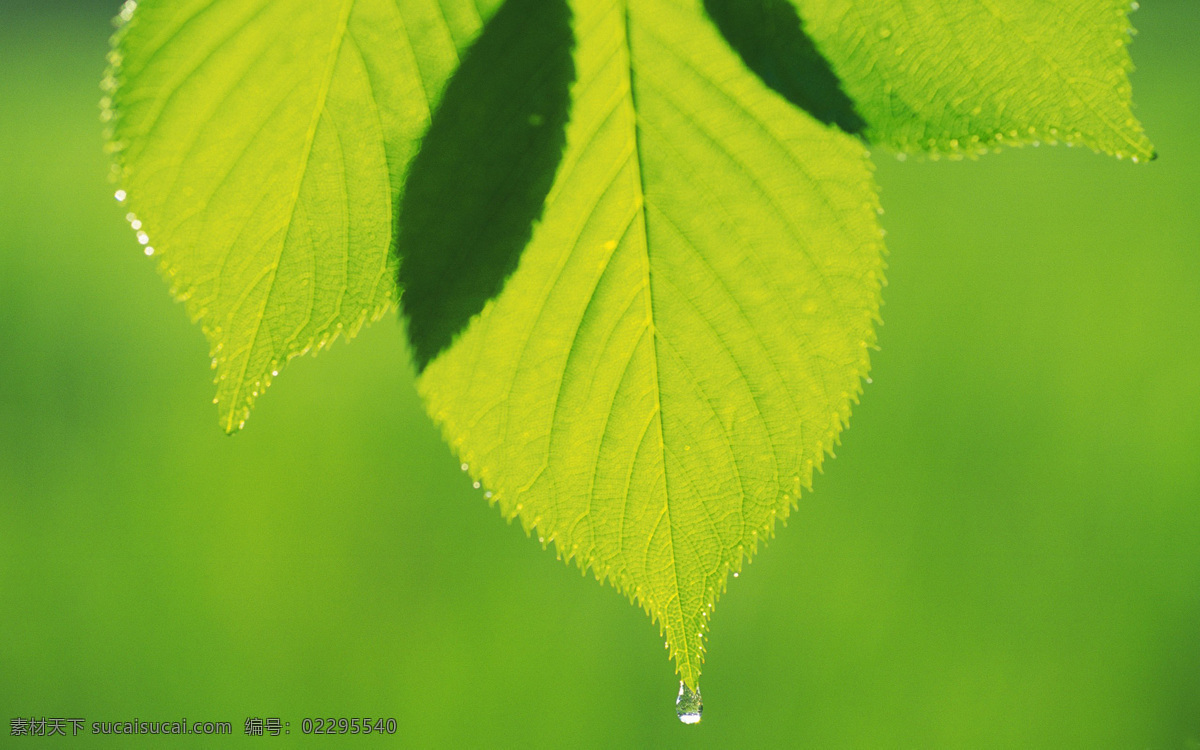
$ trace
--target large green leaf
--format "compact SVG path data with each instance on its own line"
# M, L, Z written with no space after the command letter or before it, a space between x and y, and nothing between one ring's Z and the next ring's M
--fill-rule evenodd
M807 32L828 60L868 127L869 138L905 151L972 153L1003 143L1057 142L1086 145L1110 154L1137 159L1153 158L1154 150L1131 111L1130 60L1126 46L1133 32L1128 20L1129 0L788 0L798 8Z
M342 333L349 335L393 305L395 297L394 212L406 169L436 102L459 58L500 0L145 0L125 7L108 86L114 118L111 143L120 164L119 183L145 251L160 256L163 271L210 341L222 424L228 432L240 428L256 398L288 359L323 346Z
M576 74L565 154L539 223L511 278L451 346L430 362L418 385L451 444L505 513L640 603L662 627L682 680L694 688L699 677L709 614L728 577L788 513L843 427L868 366L883 266L873 183L864 147L852 138L818 122L765 86L725 43L697 0L637 0L621 3L573 0Z

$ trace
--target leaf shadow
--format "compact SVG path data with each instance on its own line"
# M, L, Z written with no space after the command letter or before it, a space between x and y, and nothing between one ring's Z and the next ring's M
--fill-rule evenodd
M848 134L861 135L868 125L858 114L851 99L844 93L839 79L804 29L804 24L790 0L703 0L705 9L732 48L736 50L747 66L768 86L792 103L827 125L835 125Z
M572 85L574 80L572 17L566 0L508 0L491 18L450 81L409 171L397 217L397 242L402 308L417 370L422 371L503 288L539 220L564 151Z

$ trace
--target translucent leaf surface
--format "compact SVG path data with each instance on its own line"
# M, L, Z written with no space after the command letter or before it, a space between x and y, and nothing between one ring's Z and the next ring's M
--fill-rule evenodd
M1127 0L790 0L799 10L806 30L831 65L868 127L869 138L905 151L970 152L1007 142L1063 142L1088 146L1107 153L1143 159L1152 158L1154 151L1132 113L1128 73L1132 67L1126 47L1133 33L1127 16L1132 6Z
M441 90L458 63L458 51L473 40L498 0L185 0L145 0L125 5L107 87L120 191L146 252L161 257L161 268L210 341L222 427L233 432L243 423L253 402L289 358L322 347L341 333L349 335L393 305L395 297L394 211L405 171Z
M725 43L697 0L632 0L626 3L573 1L575 80L564 157L531 240L503 289L423 373L418 385L451 444L504 512L643 606L662 627L682 680L694 688L700 673L708 617L729 575L788 512L844 426L867 369L883 268L873 180L861 143L801 111L763 84Z

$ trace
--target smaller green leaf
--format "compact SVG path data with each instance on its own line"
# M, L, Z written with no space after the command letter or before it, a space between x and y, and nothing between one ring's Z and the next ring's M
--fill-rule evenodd
M499 0L144 0L125 4L105 89L118 179L132 222L147 253L159 257L162 271L210 341L222 427L231 432L243 425L252 404L288 359L321 348L343 333L349 336L393 306L396 294L393 218L404 175L446 82L458 64L458 51L471 43Z
M868 138L904 151L976 153L1003 143L1066 142L1137 160L1154 158L1153 148L1131 110L1130 62L1127 47L1133 33L1128 18L1128 0L851 0L788 0L798 8L806 29L830 63L868 126Z

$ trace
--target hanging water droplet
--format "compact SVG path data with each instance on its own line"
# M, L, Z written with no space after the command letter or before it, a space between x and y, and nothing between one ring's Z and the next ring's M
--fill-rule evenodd
M465 472L469 470L469 464L464 462L460 465L461 470Z
M149 257L154 255L155 251L152 246L146 246L144 250L145 255Z
M476 489L480 489L482 484L478 481L474 481L476 482L473 482L473 488Z
M687 724L696 724L702 719L703 706L699 687L694 691L690 690L685 683L681 681L679 692L676 702L676 713L681 722Z
M115 199L119 202L123 202L126 200L127 194L125 190L117 190L114 195Z

